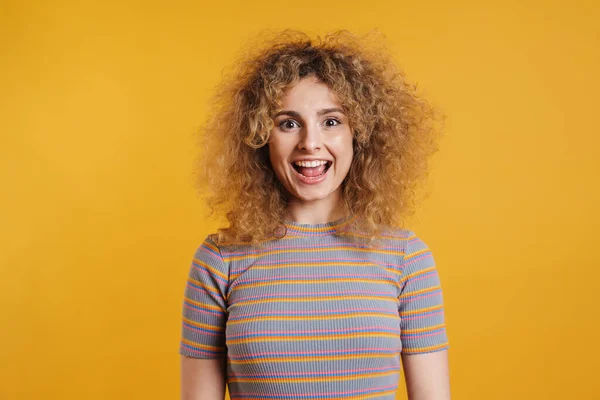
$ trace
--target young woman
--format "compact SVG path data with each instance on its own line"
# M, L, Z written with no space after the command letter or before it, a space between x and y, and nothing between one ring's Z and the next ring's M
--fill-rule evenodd
M207 146L202 158L201 181L209 186L211 208L226 215L229 226L208 237L195 253L186 285L180 350L182 400L222 400L227 382L231 399L395 399L402 362L410 400L444 400L450 398L446 334L441 286L433 258L426 244L403 225L403 217L413 209L415 189L425 175L428 157L436 150L436 114L378 49L344 31L313 40L303 34L284 32L246 56L219 90L213 115L203 131Z

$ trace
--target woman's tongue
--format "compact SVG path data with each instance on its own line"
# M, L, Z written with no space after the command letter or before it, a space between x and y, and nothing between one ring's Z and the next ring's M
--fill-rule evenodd
M301 167L299 168L299 172L303 175L309 177L314 177L320 175L324 172L326 166L325 164L320 166L314 167Z

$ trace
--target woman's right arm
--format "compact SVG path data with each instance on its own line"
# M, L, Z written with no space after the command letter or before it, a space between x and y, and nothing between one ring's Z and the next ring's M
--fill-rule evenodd
M229 265L223 260L219 247L208 237L197 250L191 263L184 293L182 313L182 326L180 346L180 382L181 400L224 400L226 391L227 371L227 351L225 330L228 317L227 293L229 285Z
M225 396L226 368L226 357L216 358L194 358L181 355L181 400L224 400Z

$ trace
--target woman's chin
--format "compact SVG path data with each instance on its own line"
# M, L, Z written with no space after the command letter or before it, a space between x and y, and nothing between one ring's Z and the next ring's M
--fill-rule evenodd
M332 198L341 195L341 191L334 189L329 186L324 187L294 188L297 190L292 191L291 194L297 201L305 203L316 202Z

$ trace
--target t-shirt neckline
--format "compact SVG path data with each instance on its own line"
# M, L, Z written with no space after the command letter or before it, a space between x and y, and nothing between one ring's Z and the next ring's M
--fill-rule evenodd
M293 236L319 236L335 234L339 230L349 224L355 218L352 216L346 216L336 220L324 223L310 224L296 222L289 220L284 220L283 223L287 231L286 235Z

